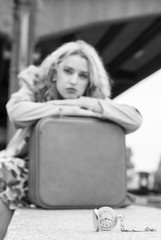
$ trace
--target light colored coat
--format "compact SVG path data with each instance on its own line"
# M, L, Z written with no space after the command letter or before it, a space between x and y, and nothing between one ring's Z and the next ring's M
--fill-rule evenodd
M69 116L81 116L92 117L110 120L121 126L125 130L125 134L133 132L139 128L142 122L142 118L139 112L133 107L126 105L115 103L114 100L108 99L103 100L98 98L98 100L102 108L102 113L99 113L88 110L83 109L78 106L61 106L54 103L54 100L46 102L36 102L35 97L35 83L33 79L30 75L22 74L19 75L20 85L20 89L15 93L11 95L11 97L6 106L9 118L14 124L17 129L16 133L10 141L6 149L0 152L0 157L15 156L20 156L26 152L27 152L27 145L30 135L31 130L31 126L35 123L40 119L45 117L62 115Z

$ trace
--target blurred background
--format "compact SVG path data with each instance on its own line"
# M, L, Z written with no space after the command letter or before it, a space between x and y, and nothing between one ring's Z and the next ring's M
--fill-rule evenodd
M126 136L126 156L128 188L130 192L138 194L161 194L161 188L161 107L160 109L161 100L161 0L155 0L67 0L0 0L0 149L4 148L15 130L8 120L5 106L11 93L17 91L18 87L17 74L23 69L31 64L38 64L52 51L58 47L63 43L73 40L82 39L93 45L97 50L104 62L105 66L111 77L112 81L112 98L121 103L126 103L134 106L143 114L143 125L139 130Z

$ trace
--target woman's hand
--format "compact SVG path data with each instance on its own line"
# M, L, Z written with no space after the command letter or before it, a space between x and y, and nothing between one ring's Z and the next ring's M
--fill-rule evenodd
M100 104L98 99L97 98L87 97L80 97L79 100L79 105L81 108L90 110L98 113L102 113L103 111L103 110Z
M77 99L72 99L58 100L54 100L53 103L57 105L61 105L76 106L81 107L79 108L90 110L94 112L101 113L102 113L103 110L100 104L98 99L97 98L85 97L81 97Z

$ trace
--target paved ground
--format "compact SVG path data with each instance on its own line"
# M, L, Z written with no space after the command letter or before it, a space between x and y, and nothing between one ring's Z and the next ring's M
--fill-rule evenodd
M155 228L157 232L121 232L119 224L111 231L107 232L96 232L94 229L92 217L92 210L56 210L20 209L16 211L14 215L9 228L8 233L5 240L107 240L111 240L115 239L122 240L130 239L145 240L150 240L161 239L161 208L143 206L133 205L126 208L120 209L116 209L117 212L123 211L125 215L125 227L129 229L136 229L140 230L146 228L146 227Z

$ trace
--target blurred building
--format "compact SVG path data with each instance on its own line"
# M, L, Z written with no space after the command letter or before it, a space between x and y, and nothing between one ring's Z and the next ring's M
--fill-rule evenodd
M93 45L97 50L101 56L113 80L113 87L112 98L113 98L154 72L161 67L161 1L157 0L127 0L45 0L1 0L0 3L0 127L7 129L7 119L5 105L10 94L18 89L17 75L19 71L31 63L35 64L39 64L45 56L65 42L78 39L82 39ZM8 124L9 135L12 135L12 128Z

